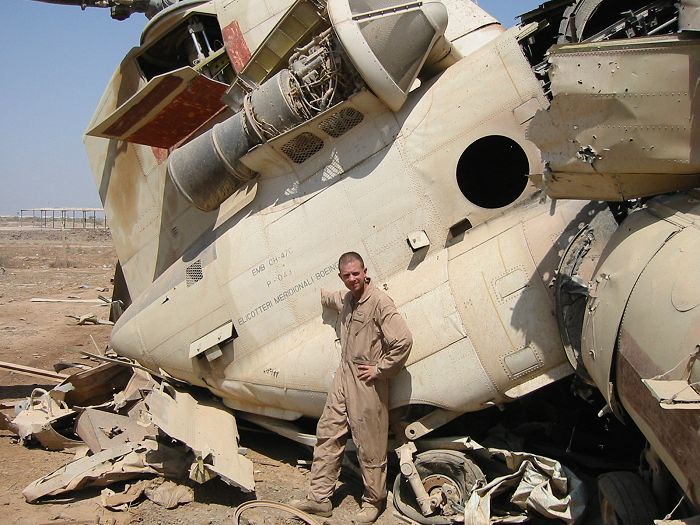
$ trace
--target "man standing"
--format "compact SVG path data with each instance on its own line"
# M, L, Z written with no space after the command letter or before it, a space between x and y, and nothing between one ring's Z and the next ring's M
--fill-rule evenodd
M362 508L353 523L374 523L386 506L386 455L388 432L389 379L397 374L406 362L412 345L412 338L404 320L389 297L370 282L361 256L353 251L342 255L339 260L339 276L348 289L348 293L321 291L322 305L340 310L341 332L341 361L336 373L317 427L317 443L314 450L310 488L306 499L293 501L292 505L303 511L327 517L332 514L331 496L339 476L346 442L350 431L356 446L365 489L362 498Z

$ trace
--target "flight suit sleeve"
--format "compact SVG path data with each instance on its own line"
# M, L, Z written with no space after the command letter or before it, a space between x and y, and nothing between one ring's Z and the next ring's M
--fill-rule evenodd
M377 309L378 323L387 346L386 351L376 366L381 378L390 378L398 374L405 364L409 356L413 341L412 336L404 319L397 310L393 302L387 297L379 302Z
M325 289L321 289L321 303L323 307L327 307L335 310L339 312L343 309L343 293L339 291L331 292Z

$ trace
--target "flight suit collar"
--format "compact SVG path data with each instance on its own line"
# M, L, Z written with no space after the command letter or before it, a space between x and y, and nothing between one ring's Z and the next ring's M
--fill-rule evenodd
M368 300L371 296L374 290L375 290L375 286L371 282L368 282L366 286L362 296L361 297L357 302L357 304L362 304Z

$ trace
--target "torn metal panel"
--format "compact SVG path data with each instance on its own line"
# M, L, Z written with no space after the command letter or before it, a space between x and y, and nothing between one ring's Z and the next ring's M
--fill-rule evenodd
M674 404L686 405L687 408L700 408L700 395L696 390L699 384L695 383L691 384L691 377L694 366L700 355L700 344L698 344L692 353L683 359L675 366L671 369L650 379L642 379L642 382L646 385L663 408L674 408Z
M132 376L123 391L119 392L114 395L114 407L115 411L119 412L123 409L127 409L127 414L131 415L131 411L138 402L143 400L150 391L154 388L156 384L151 375L143 370L138 368L134 368Z
M661 407L667 409L700 409L700 394L694 390L687 380L672 380L666 379L662 380L646 379L641 380L649 389L654 397L658 400Z
M124 389L132 374L132 370L122 365L113 363L106 363L89 370L81 371L71 375L63 381L61 386L72 385L73 389L65 393L63 399L68 406L92 406L101 404L112 400L115 393Z
M97 480L109 471L110 467L119 459L133 452L133 444L124 444L118 447L104 451L98 454L74 461L52 473L33 482L22 491L27 502L32 502L44 496L77 489L91 484L91 480ZM123 477L114 477L110 482L134 477L151 471L123 472Z
M660 408L673 409L700 409L700 393L696 390L698 383L691 384L691 376L695 363L700 355L700 345L696 345L695 350L686 358L681 361L669 371L649 379L640 379L659 402Z
M207 78L189 66L155 77L146 86L118 108L104 120L85 133L91 136L120 139L129 142L164 148L170 148L184 139L226 107L220 100L228 86L220 82Z
M93 368L93 367L82 363L78 363L65 361L61 361L53 365L54 370L57 372L68 369L89 370ZM61 374L65 376L61 381L69 376L66 374Z
M248 491L254 490L254 483L252 462L238 453L239 437L235 417L230 411L217 401L197 396L164 383L161 388L153 390L146 400L154 423L171 437L182 441L194 451L197 461L192 465L191 474L192 479L205 481L216 474L229 483Z
M694 88L700 64L700 42L677 35L559 46L551 53L549 73L553 96L551 107L536 114L528 129L527 135L541 150L551 172L533 177L533 181L543 185L549 195L556 198L623 200L695 187L700 184L700 152L697 147L700 124L693 117L698 95ZM663 82L659 82L659 71L663 72Z
M85 314L80 316L70 315L65 316L71 318L76 319L78 325L94 324L97 325L113 325L114 323L108 320L99 318L96 314Z
M156 437L157 429L152 425L144 426L136 420L129 417L99 410L92 408L87 408L77 419L75 425L75 431L88 446L93 453L97 453L124 443L138 443L149 437Z
M123 491L118 493L108 488L106 488L101 491L99 503L103 507L113 510L126 510L136 501L142 496L146 488L153 480L142 480L132 484L126 485Z
M672 519L654 520L655 525L700 525L700 515L699 515L688 518L682 519Z
M27 502L32 502L42 497L68 492L90 486L105 486L118 481L159 474L177 478L183 475L191 459L180 447L171 447L150 439L140 443L127 443L103 451L91 456L80 458L33 482L22 491Z
M161 479L152 480L152 481L145 489L145 494L148 499L159 505L168 509L173 509L179 505L188 503L194 501L194 492L192 488L184 485L179 485L171 481L165 481Z

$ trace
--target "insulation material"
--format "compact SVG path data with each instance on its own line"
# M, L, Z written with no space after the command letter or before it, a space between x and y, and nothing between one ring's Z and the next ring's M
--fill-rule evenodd
M587 499L583 483L572 472L555 460L541 456L522 452L511 452L499 449L483 449L474 442L470 442L470 446L504 463L511 473L498 477L473 492L465 508L465 525L488 525L496 521L500 523L521 523L529 521L529 514L536 513L549 519L557 519L567 523L574 523L584 514ZM509 494L509 501L523 512L519 515L500 517L492 516L492 499Z
M147 480L142 480L134 484L126 485L123 491L118 493L108 488L102 490L99 504L108 509L123 511L128 510L130 506L138 501L144 495L150 500L159 505L171 510L179 505L194 501L194 492L192 488L159 478Z

